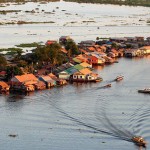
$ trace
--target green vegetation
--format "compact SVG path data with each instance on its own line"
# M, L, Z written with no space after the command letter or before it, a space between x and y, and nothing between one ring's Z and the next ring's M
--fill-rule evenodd
M33 62L48 62L53 65L58 65L62 64L65 60L66 59L64 54L61 51L61 45L57 43L53 43L53 44L46 46L40 46L36 48L33 54L32 59Z
M145 6L150 7L150 0L67 0L65 1L71 2L86 3L93 3L108 4L123 5L138 6ZM13 2L19 3L32 2L42 2L40 3L52 2L59 1L57 0L0 0L0 3Z
M79 54L79 51L77 46L75 42L71 39L69 39L65 44L65 48L68 52L68 57L73 57L71 56L75 55Z
M27 2L54 2L59 0L0 0L0 3L13 2L17 3L24 2L22 3Z
M15 46L24 48L25 47L36 47L40 45L40 43L34 42L32 43L23 43L19 45L15 45Z
M1 12L0 10L0 14L4 14L16 12L15 13L21 12L21 10L2 10Z
M13 76L18 75L22 75L23 73L21 69L17 66L7 66L6 71L6 80L9 81Z
M0 68L6 66L7 64L7 60L6 62L5 56L4 58L1 54L0 57Z
M18 48L6 48L8 49L3 48L1 50L0 48L0 52L8 51L7 52L6 54L9 55L13 55L17 53L19 52L17 51L21 51L22 53L22 49Z
M72 2L85 3L93 3L108 4L122 5L137 6L145 6L150 7L150 0L123 0L125 1L121 0L66 0L66 1L70 2L74 1Z

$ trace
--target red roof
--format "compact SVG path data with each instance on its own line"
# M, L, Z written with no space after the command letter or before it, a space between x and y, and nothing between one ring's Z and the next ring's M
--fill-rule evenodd
M6 75L6 71L2 71L1 70L0 75Z
M46 43L46 45L50 45L54 43L56 43L56 41L52 40L48 40Z

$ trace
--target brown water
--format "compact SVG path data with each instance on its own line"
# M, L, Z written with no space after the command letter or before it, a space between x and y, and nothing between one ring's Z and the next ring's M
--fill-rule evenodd
M9 94L11 95L0 95L0 145L2 150L49 150L47 149L56 150L100 150L98 149L107 150L113 149L122 150L133 150L137 148L130 140L133 135L138 135L143 136L150 144L150 95L146 94L138 93L137 90L147 87L150 87L150 57L144 57L146 58L128 59L124 58L118 59L119 63L108 65L103 67L99 66L94 70L103 77L103 81L99 83L81 84L70 84L63 87L31 93L27 95ZM117 83L113 81L116 76L121 74L124 75L124 80ZM112 88L103 88L101 87L108 83L112 83ZM15 138L8 136L10 134L17 134ZM150 149L148 144L148 149Z

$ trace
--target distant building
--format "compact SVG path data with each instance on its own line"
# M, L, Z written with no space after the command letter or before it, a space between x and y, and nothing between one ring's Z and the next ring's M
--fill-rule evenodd
M61 36L59 39L59 43L62 44L67 44L65 43L69 40L71 40L70 36Z

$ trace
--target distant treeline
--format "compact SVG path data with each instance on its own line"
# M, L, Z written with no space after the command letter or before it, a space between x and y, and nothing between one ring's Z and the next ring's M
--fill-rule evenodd
M108 4L123 5L136 6L145 6L150 7L150 0L64 0L70 2L86 3L93 3Z
M26 2L47 2L60 1L58 0L0 0L0 3L15 2L17 3L21 2L25 3Z
M86 3L93 3L108 4L122 5L137 6L145 6L150 7L150 0L65 0L63 1L71 2ZM19 2L17 3L22 2L47 2L60 1L58 0L0 0L0 3L13 2Z

